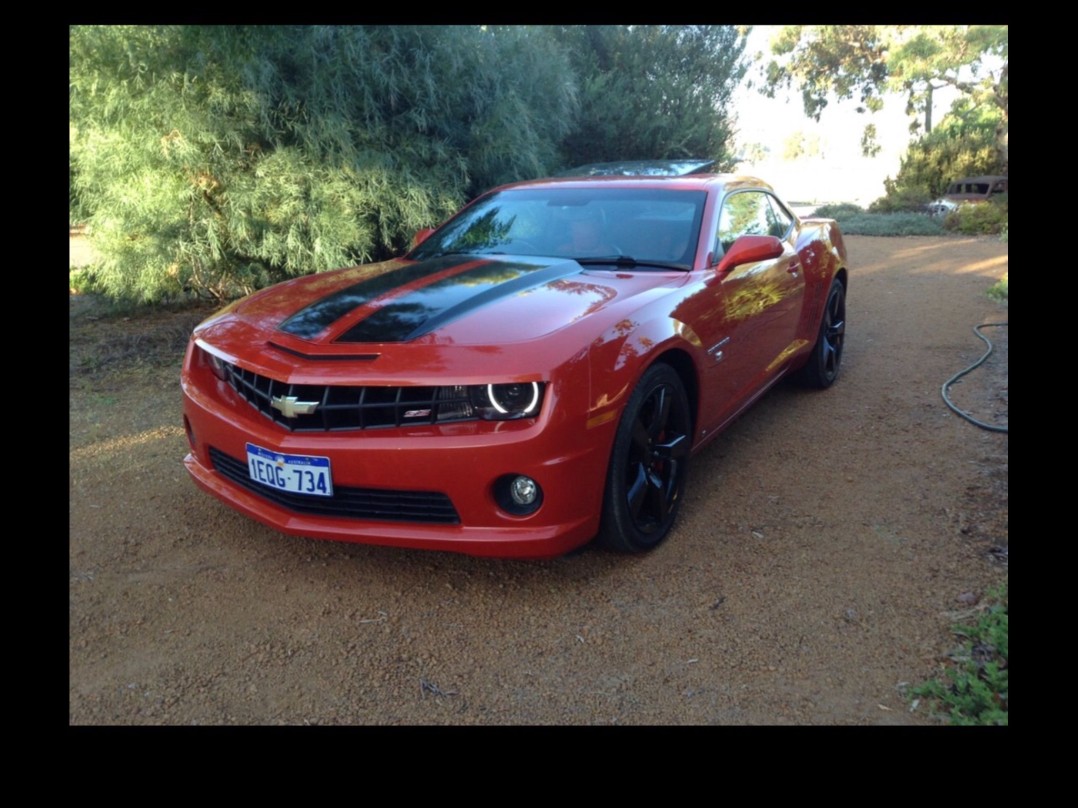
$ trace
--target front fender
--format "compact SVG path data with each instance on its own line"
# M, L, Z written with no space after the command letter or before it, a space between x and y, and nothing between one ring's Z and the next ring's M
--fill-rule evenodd
M689 327L668 315L648 319L642 322L632 319L621 320L595 340L589 352L590 393L588 423L595 424L616 421L638 381L648 367L667 356L671 356L671 363L679 373L693 399L690 403L694 416L697 409L695 397L702 347Z

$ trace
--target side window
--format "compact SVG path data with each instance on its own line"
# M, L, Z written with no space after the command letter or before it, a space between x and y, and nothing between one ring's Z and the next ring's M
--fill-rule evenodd
M767 196L768 204L769 225L768 234L784 239L788 233L792 224L792 218L774 197Z
M744 235L767 235L769 226L768 215L770 207L764 194L756 191L745 191L735 193L726 198L719 216L718 239L722 252L727 251L737 238Z
M726 198L719 216L718 231L719 246L722 252L727 251L736 239L744 235L772 235L782 239L786 236L792 224L792 218L778 202L762 191L742 191L733 194Z

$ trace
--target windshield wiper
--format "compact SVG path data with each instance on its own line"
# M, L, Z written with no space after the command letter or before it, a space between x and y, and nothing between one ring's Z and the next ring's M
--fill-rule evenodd
M683 264L650 260L638 260L628 255L619 255L617 256L577 258L572 259L583 266L598 265L614 265L620 268L630 268L647 267L685 271L689 268Z

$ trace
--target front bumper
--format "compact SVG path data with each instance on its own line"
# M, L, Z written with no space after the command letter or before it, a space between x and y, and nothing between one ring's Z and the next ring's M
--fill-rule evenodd
M551 396L539 418L506 422L465 422L431 426L340 432L291 433L275 424L206 373L184 369L184 421L192 451L183 461L196 484L234 509L281 532L313 538L502 557L542 558L559 556L588 542L597 533L607 466L613 434L613 419L589 430L581 408L579 418L551 417L551 411L572 411L572 406L555 407L556 396ZM405 515L372 518L309 512L243 479L248 441L275 452L329 457L334 489L356 489L385 496L424 494L447 498L458 518L434 522ZM515 515L500 507L494 493L495 481L509 474L524 474L536 480L544 492L541 507L527 516Z

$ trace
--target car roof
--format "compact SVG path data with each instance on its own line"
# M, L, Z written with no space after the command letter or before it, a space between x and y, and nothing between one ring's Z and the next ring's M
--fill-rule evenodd
M617 175L622 176L680 176L707 172L717 161L695 158L678 160L642 160L595 163L579 166L556 173L554 177L584 177Z
M774 192L770 185L757 177L737 174L705 174L699 173L679 176L665 175L652 176L642 175L599 175L587 177L570 177L556 176L548 178L523 181L504 185L492 190L505 190L517 188L616 188L638 188L692 190L713 190L717 188L731 190L738 188L762 188Z

